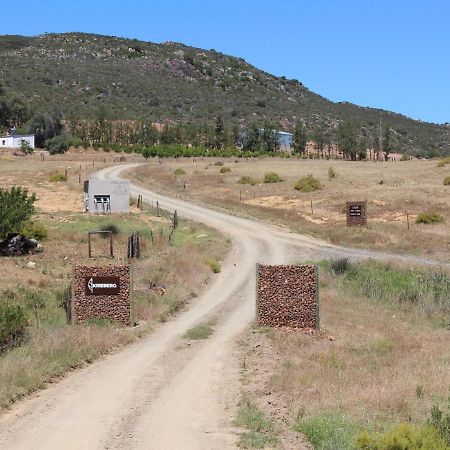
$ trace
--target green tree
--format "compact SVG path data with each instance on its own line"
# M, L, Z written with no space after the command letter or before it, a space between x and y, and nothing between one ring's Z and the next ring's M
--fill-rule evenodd
M298 123L297 123L294 130L293 137L293 148L295 152L300 154L304 154L306 150L307 140L307 134L302 124Z
M35 212L34 205L33 205L36 199L35 193L29 196L27 190L20 187L13 187L9 190L0 188L0 238L5 238L10 233L19 231L24 223L28 221Z
M225 140L225 135L224 124L222 118L219 116L217 116L215 122L215 148L219 149L224 147Z
M254 124L245 130L245 135L243 141L243 149L248 150L259 151L261 147L261 134L259 128Z
M385 161L388 161L389 157L390 152L391 153L392 149L391 134L391 130L389 125L385 125L382 141L382 147L384 154Z
M268 152L274 152L278 150L280 145L279 142L279 138L277 132L273 128L272 123L266 122L263 129L260 132L261 150Z
M2 81L0 79L0 127L7 127L21 125L28 117L28 111L23 98L5 88Z
M32 117L28 124L28 132L35 134L35 142L37 147L43 147L47 139L50 139L62 133L64 127L61 121L60 115L56 113L52 115L41 113Z
M340 124L337 130L337 134L338 144L339 150L342 152L344 157L346 158L350 157L351 160L356 160L357 150L357 143L356 130L355 125L351 122L346 122Z
M167 124L163 127L160 137L160 143L165 145L169 145L174 144L176 139L175 134L173 129L174 128Z

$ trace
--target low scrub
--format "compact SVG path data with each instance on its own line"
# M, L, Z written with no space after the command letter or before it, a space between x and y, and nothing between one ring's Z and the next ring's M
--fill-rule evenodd
M42 224L38 222L28 221L21 227L20 234L21 234L30 239L34 239L40 241L47 239L48 235L46 227Z
M397 426L388 432L376 434L362 433L357 437L356 444L356 448L360 450L424 450L428 449L437 450L448 450L449 448L444 440L432 426L418 426L404 423Z
M448 317L450 312L450 276L446 274L432 271L410 270L395 269L389 265L372 261L360 264L349 264L342 262L345 260L339 260L325 264L329 271L343 276L343 286L358 295L378 301L397 302L408 302L420 307L429 314L433 311L443 317Z
M221 266L219 262L214 258L208 257L209 258L205 258L205 263L209 266L213 273L219 273L221 270Z
M439 161L437 165L439 167L443 167L447 165L448 164L450 164L450 157L448 157L444 159Z
M265 448L267 445L272 447L277 444L278 440L274 432L274 425L265 416L263 412L248 397L243 396L239 403L238 413L234 423L235 426L247 429L248 431L240 434L238 445L241 448Z
M424 212L419 214L416 219L416 223L419 224L435 224L444 222L444 217L440 214L436 212L432 211L430 212Z
M240 184L248 184L253 185L257 184L257 180L251 176L245 175L240 178L238 182Z
M322 188L320 181L311 175L306 175L308 176L300 178L295 184L294 187L298 191L306 193L311 192L318 190Z
M352 267L350 262L348 258L340 258L338 259L332 260L330 263L330 268L335 274L340 275L341 275L349 271Z
M66 152L69 148L70 144L70 141L68 137L64 136L60 135L62 136L57 136L53 138L45 140L45 148L51 155L58 154L62 154Z
M68 179L66 175L58 172L58 173L51 174L49 177L49 181L52 182L66 182Z
M217 166L222 166L225 164L221 161L216 162L214 165Z
M273 172L269 172L270 173L266 173L264 176L263 182L266 183L276 183L284 181L282 177L280 177L277 173Z
M231 168L227 166L223 166L222 168L221 166L220 173L229 173L231 172Z
M304 434L314 446L315 450L333 450L331 449L348 450L353 449L356 436L362 431L362 427L342 414L334 413L324 413L319 415L304 418L299 420L295 426L295 430Z
M337 175L335 169L333 167L329 167L328 172L328 178L331 179L335 178Z
M450 447L450 396L447 400L446 408L441 409L440 405L436 404L433 407L431 414L431 418L428 422L428 425L432 426L435 429L442 439L444 439Z
M187 174L186 173L186 171L185 170L181 168L177 168L174 173L175 173L176 176L183 175Z
M19 343L23 338L27 324L27 319L25 311L22 306L18 304L0 303L0 352Z
M443 184L446 186L450 185L450 176L446 176L448 177L444 178Z
M114 235L118 235L120 232L120 228L116 225L112 223L110 223L108 224L103 225L100 227L100 231L110 232ZM104 235L105 237L107 236L105 235Z

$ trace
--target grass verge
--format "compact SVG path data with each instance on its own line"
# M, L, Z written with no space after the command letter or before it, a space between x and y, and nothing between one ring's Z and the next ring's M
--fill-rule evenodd
M210 320L210 321L202 323L193 327L186 332L183 336L183 338L191 340L201 340L209 338L213 334L214 330L213 326L216 324L215 320Z

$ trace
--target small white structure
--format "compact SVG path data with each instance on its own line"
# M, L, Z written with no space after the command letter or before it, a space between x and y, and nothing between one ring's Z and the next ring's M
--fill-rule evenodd
M29 135L12 135L0 136L0 148L21 148L22 141L27 142L31 148L35 149L35 137L34 133Z
M90 213L97 213L101 214L112 213L129 213L130 191L130 185L128 180L121 179L105 180L90 179L84 182L84 210Z

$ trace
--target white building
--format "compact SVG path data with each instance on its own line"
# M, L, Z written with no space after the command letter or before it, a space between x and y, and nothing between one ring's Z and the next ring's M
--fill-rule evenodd
M27 142L31 148L35 149L35 135L32 134L28 135L12 135L0 136L0 148L21 148L22 141Z
M90 213L98 213L102 214L109 213L129 213L130 191L130 184L128 180L121 179L105 180L90 179L84 182L84 210Z

